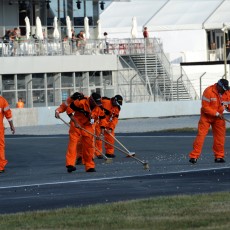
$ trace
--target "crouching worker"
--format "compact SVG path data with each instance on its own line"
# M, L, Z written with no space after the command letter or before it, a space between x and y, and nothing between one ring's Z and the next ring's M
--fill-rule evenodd
M110 144L105 143L105 145L106 157L110 158L114 158L115 156L114 152L114 148L113 146L116 140L112 137L114 136L115 138L115 129L118 122L119 115L123 100L122 96L118 95L117 95L111 98L102 97L102 108L104 111L106 118L106 122L107 122L106 126L106 130L104 133L104 140ZM103 146L102 140L96 139L96 149L95 154L100 160L103 156L99 153L102 152ZM96 124L96 135L98 136L100 132L100 126Z
M103 104L101 104L101 97L98 93L93 93L89 98L85 98L80 100L76 100L70 104L67 109L67 113L71 120L69 134L69 140L68 147L66 155L66 162L67 172L71 172L76 170L75 163L77 154L76 151L76 144L80 139L82 140L83 150L82 156L85 164L85 172L96 172L95 167L95 163L93 159L94 155L94 135L93 137L95 127L95 123L99 120L101 132L102 135L104 132L106 122L103 110L99 107Z
M84 98L84 96L83 94L79 92L75 92L75 93L71 95L71 96L67 98L67 100L60 105L55 111L55 118L59 119L60 117L60 113L62 113L66 112L67 108L72 102L76 100L80 100ZM76 164L79 165L84 164L84 162L82 162L82 147L81 138L76 145L77 151L78 152Z

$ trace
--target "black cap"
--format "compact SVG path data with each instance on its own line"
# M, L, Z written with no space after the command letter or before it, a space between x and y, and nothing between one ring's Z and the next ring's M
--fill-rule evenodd
M114 98L117 103L117 104L121 106L123 102L123 97L120 95L115 95Z
M84 95L82 93L76 92L70 97L74 100L79 99L80 99L84 98Z
M227 90L229 90L229 84L228 80L224 79L220 79L217 83L222 89L226 91Z
M102 105L101 98L100 94L94 92L94 94L93 92L91 96L92 98L98 106L101 106Z

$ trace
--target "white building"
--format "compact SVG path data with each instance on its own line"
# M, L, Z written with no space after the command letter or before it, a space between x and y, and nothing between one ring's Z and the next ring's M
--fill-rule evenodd
M170 95L166 95L166 87L173 88L173 84L178 82L181 77L187 82L191 81L198 95L208 85L213 83L224 75L228 76L228 66L225 62L224 48L224 41L228 42L228 35L221 30L225 26L230 25L230 0L141 0L119 1L105 1L106 7L104 11L99 10L101 1L82 1L81 9L76 9L76 1L68 0L34 1L30 0L20 1L6 1L0 0L0 9L2 16L0 20L0 33L10 28L19 27L25 32L25 25L24 20L25 16L29 16L31 23L31 32L35 33L35 20L37 16L41 17L44 33L48 39L46 41L24 40L11 56L10 46L1 42L0 51L0 89L13 106L19 97L25 98L28 107L57 105L68 95L74 91L81 90L88 95L94 90L106 96L110 96L118 93L122 94L127 102L137 101L139 99L147 101L155 99L165 100L175 100L175 92L170 91ZM82 10L80 15L82 19L86 16L90 18L90 38L97 38L97 22L100 17L102 33L107 31L110 41L110 55L104 55L103 40L88 40L84 48L84 52L73 50L70 42L66 44L62 40L66 32L65 16L70 16L72 25L76 32L83 28L75 18L77 10ZM165 68L163 81L161 89L158 83L159 72L155 70L160 66L149 64L147 68L146 51L142 34L144 25L148 27L153 46L148 50L151 54L156 53L151 62L160 61ZM139 74L135 66L127 65L125 57L133 54L145 56L141 64L145 65L144 73ZM59 20L60 40L54 42L52 36L53 27L51 22L56 15ZM137 39L131 38L132 20L134 16L137 21ZM90 4L91 10L86 11L82 4ZM170 86L167 85L166 76L170 82ZM199 84L202 75L202 88ZM163 53L169 59L168 63ZM185 88L190 91L191 86ZM192 99L198 98L192 95ZM152 72L148 73L151 67ZM188 76L188 80L183 77Z
M188 62L203 62L199 65L194 66L188 68L184 66L184 69L198 91L199 91L199 78L202 74L206 73L203 78L204 83L203 88L224 75L225 73L223 65L224 55L224 32L221 30L225 25L230 26L230 0L140 0L134 0L125 2L113 2L100 16L103 29L108 33L111 38L124 38L131 37L132 18L136 16L138 27L138 36L142 37L143 26L148 27L150 37L155 37L160 39L163 45L164 50L171 63ZM212 67L204 65L206 61L223 61ZM229 32L226 35L226 43L229 39ZM230 50L227 47L227 57ZM227 74L229 77L229 70ZM209 79L207 82L205 79Z

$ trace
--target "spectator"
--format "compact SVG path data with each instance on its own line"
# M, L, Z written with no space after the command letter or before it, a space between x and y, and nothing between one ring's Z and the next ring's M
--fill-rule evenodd
M10 51L12 51L11 55L14 56L16 55L19 48L19 41L21 36L20 33L20 29L18 28L14 28L10 35L10 40L12 43L12 48L11 46L12 50Z
M143 33L143 37L146 38L150 37L149 36L148 32L147 27L144 27Z
M3 37L3 42L5 43L9 43L10 38L11 30L7 30L4 36Z
M145 38L146 46L149 46L150 42L149 41L149 35L147 27L144 27L143 34L144 40Z
M108 33L106 32L104 32L105 45L106 49L105 48L104 53L108 54L109 52L109 46L108 37Z
M84 54L85 44L85 42L84 31L81 31L77 34L76 39L76 44L79 50L81 50L81 53Z
M75 51L76 47L76 41L77 39L76 38L74 29L72 29L71 32L71 37L72 47L72 51ZM67 37L68 39L68 36Z

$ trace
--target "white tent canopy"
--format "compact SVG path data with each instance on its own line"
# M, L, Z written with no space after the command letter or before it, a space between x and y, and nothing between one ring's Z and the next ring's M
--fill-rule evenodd
M175 30L202 29L203 25L205 21L213 12L220 4L221 0L185 0L181 1L175 0L171 0L146 24L149 30L157 31L168 30Z
M130 33L132 26L132 17L136 17L138 24L138 36L141 36L142 34L143 27L147 22L168 0L132 0L125 2L115 2L117 1L112 2L108 8L100 15L100 19L103 29L110 34L110 37L117 37L122 36L117 34L124 34L123 37L130 37Z
M125 2L112 2L100 16L102 26L110 35L110 37L130 37L130 32L132 25L132 18L136 16L138 23L138 36L142 38L142 31L144 26L148 26L148 31L153 33L157 31L182 30L216 29L222 28L224 24L230 24L230 0L132 0Z
M207 29L219 29L223 28L223 24L228 25L229 28L230 26L230 1L229 0L222 2L222 3L216 10L207 20L204 24L204 28Z

